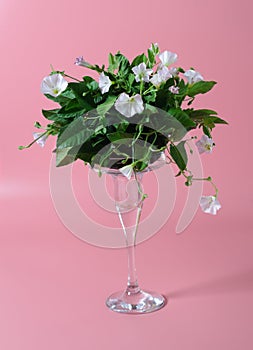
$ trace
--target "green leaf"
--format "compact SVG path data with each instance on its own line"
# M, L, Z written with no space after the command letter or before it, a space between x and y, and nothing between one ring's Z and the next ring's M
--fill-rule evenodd
M144 53L140 55L139 55L132 61L131 66L132 67L138 66L141 63L147 63L148 60L146 55Z
M109 52L108 60L109 62L108 71L113 74L114 72L118 67L118 62L115 58L115 56L110 53Z
M45 95L48 99L52 100L57 103L58 103L62 106L69 102L69 101L75 97L75 96L72 91L69 87L59 95L60 96L55 97L48 94L45 94Z
M43 128L42 127L41 125L37 120L34 124L34 128L35 127L39 129Z
M211 133L209 128L204 125L203 126L203 130L204 134L208 136L210 138L212 138Z
M217 115L217 112L213 110L205 109L200 109L196 110L190 109L185 111L187 111L188 112L189 110L189 114L191 118L197 118L207 116L213 115Z
M78 146L82 145L83 143L87 141L95 134L95 130L99 124L99 120L93 120L93 125L88 128L83 117L80 117L76 119L70 124L68 126L58 137L57 142L57 148L64 148Z
M99 87L97 81L91 77L89 76L85 76L83 77L83 81L85 84L85 90L90 91L94 91L98 90Z
M88 111L94 108L93 99L91 95L89 96L85 93L90 92L86 81L83 82L77 83L69 83L69 86L72 90L77 100L81 107L82 107ZM84 94L86 95L84 99ZM91 83L90 81L89 84Z
M58 118L58 113L60 109L54 109L52 110L42 110L42 113L43 115L46 119L56 121L54 120Z
M185 73L185 70L181 67L176 68L178 69L178 72L183 73Z
M128 74L129 73L130 65L130 64L128 60L125 56L120 53L117 53L115 56L116 61L117 59L118 69L119 70L118 73L119 75L124 76Z
M154 52L150 49L148 49L148 56L149 62L151 67L153 67L153 65L154 65L156 61Z
M56 152L56 166L58 167L70 164L75 161L75 156L74 156L70 154L69 155L69 151L73 148L71 147L66 147L68 148L58 149L57 147Z
M216 124L227 124L229 123L224 120L218 117L213 116L215 117L211 117L208 119L212 119L213 123Z
M215 81L199 81L195 83L188 86L187 95L191 97L193 97L198 94L204 94L211 90L216 83Z
M174 108L169 110L169 114L170 114L176 118L184 127L187 130L189 130L196 127L196 125L194 121L192 120L191 119L186 112L183 111L179 108Z
M130 86L131 87L135 79L135 75L131 73L130 73L128 77L128 81Z
M61 108L58 113L58 117L69 118L76 118L80 116L84 115L87 110L86 108L80 108L80 106L78 105L76 106L71 107L73 108L67 108L66 106Z
M149 103L151 102L155 102L157 97L157 94L155 90L150 91L146 96L145 94L144 98L145 102Z
M215 126L215 124L228 124L227 122L220 118L214 116L211 116L203 118L202 122L200 123L203 125L207 127L212 130Z
M187 163L188 160L186 151L184 145L185 145L185 141L183 141L176 145L171 144L170 147L170 154L173 159L176 163L181 171L183 171L186 169Z
M197 123L201 125L204 125L211 129L216 126L214 125L216 124L228 124L226 121L218 117L217 116L217 112L213 110L206 109L192 110L194 109L192 109L185 110L190 117L192 119Z
M117 98L117 96L111 96L112 95L108 96L108 97L105 102L97 106L97 109L98 115L103 116L107 113L114 104Z

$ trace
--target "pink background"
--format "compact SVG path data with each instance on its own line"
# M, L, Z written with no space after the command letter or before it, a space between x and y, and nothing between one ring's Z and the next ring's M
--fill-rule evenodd
M253 127L251 110L252 90L252 3L248 0L234 1L222 0L154 1L62 1L0 0L1 50L1 147L0 170L1 210L0 263L0 348L4 350L107 349L174 349L179 350L240 349L249 350L253 348L252 330L253 318L252 203L252 161L250 131ZM159 312L140 316L119 315L106 309L104 301L108 294L123 287L126 280L125 251L97 248L78 240L63 226L53 207L48 184L49 165L55 140L50 140L44 150L36 146L28 151L18 151L17 147L30 141L34 121L44 122L40 110L52 106L39 92L40 80L50 72L50 62L58 69L79 77L86 73L72 64L76 56L83 55L89 62L101 64L106 61L108 52L120 50L130 58L149 47L151 42L158 42L162 50L167 49L178 53L180 65L186 68L193 66L207 79L219 81L213 92L198 99L198 106L215 109L230 122L230 126L220 126L214 133L216 147L212 155L202 157L206 175L212 175L218 185L223 208L215 218L198 212L192 223L182 235L175 235L175 227L185 199L186 190L180 188L174 212L170 219L158 234L137 247L137 267L141 286L161 292L169 298L168 305ZM205 193L209 193L210 188L205 188Z

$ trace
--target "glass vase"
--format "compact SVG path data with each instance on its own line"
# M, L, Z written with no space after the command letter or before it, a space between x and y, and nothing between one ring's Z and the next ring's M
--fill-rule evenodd
M114 169L110 169L107 173L113 177L114 187L114 197L116 209L123 231L125 239L128 259L128 277L126 289L117 292L110 295L106 301L107 307L116 312L134 314L148 313L161 309L165 304L165 298L160 294L153 292L148 292L141 289L138 283L135 261L136 237L140 220L143 204L144 195L142 191L142 183L143 173L134 173L129 179L118 170ZM158 167L162 165L161 159L160 158L153 167ZM150 166L146 171L153 170Z

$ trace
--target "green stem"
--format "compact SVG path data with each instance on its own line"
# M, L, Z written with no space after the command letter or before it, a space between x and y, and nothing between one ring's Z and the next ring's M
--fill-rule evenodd
M196 181L206 181L210 182L210 183L213 187L215 191L215 196L217 199L218 193L218 189L214 182L212 181L211 177L206 177L208 178L192 178L192 182L193 180Z
M143 89L144 85L144 81L142 80L140 84L140 95L142 96Z
M18 150L21 150L29 148L41 138L49 132L47 131L45 132L40 135L40 136L35 139L29 144L26 146L21 146L17 147L20 149Z
M153 88L153 91L157 91L158 90L153 87L155 86L150 86L148 89L143 92L143 95L145 95L151 91L152 91Z
M80 82L82 81L75 78L64 73L63 74L64 76L69 78L78 82Z
M143 202L146 197L147 199L147 194L146 194L143 192L140 184L137 177L136 171L134 169L134 174L138 189L138 191L141 196L141 202Z

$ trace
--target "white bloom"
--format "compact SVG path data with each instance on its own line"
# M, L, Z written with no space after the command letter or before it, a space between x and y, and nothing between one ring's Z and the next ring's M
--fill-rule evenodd
M133 73L134 71L136 82L144 81L145 82L149 82L149 76L153 73L152 69L147 69L145 63L140 63L139 65L132 68Z
M194 70L191 69L187 71L184 74L184 75L186 78L189 84L191 84L199 81L204 80L204 79L200 73Z
M156 74L150 79L151 83L157 87L158 87L162 84L161 83L165 82L170 78L172 78L172 76L169 70L166 66L163 66L162 68L158 70Z
M132 164L128 165L127 165L119 169L119 170L124 176L128 178L128 180L130 180L132 176L134 171L133 170Z
M55 97L59 96L67 87L68 86L68 82L63 78L61 74L54 74L44 78L41 84L41 92L44 94L48 94Z
M99 87L102 93L103 94L109 91L110 87L112 83L108 76L105 75L104 72L102 72L99 77Z
M45 144L46 140L48 137L48 135L47 134L34 132L33 135L34 140L39 139L35 142L37 143L43 148ZM42 135L44 136L41 136Z
M137 94L131 97L125 93L121 93L115 103L115 106L116 110L126 117L129 118L133 116L138 113L138 114L142 113L144 109L143 102L141 96Z
M213 140L206 135L203 135L201 139L200 140L196 142L196 145L200 154L203 153L211 153L213 148L214 144Z
M215 196L202 196L200 200L200 206L203 211L203 212L208 213L214 215L216 215L217 211L221 208L221 205Z
M159 87L162 82L157 72L150 80L153 85L157 87Z
M174 78L177 74L178 76L178 69L176 67L173 67L169 68L169 72Z
M176 53L173 53L169 51L165 51L161 53L158 56L160 60L161 61L163 66L168 66L176 62L177 58L178 57Z
M92 66L90 63L86 62L83 58L83 56L78 56L80 57L77 57L75 62L74 63L79 66L82 66L87 68L91 68Z
M179 94L179 87L174 86L170 86L172 87L169 87L169 91L173 94Z

